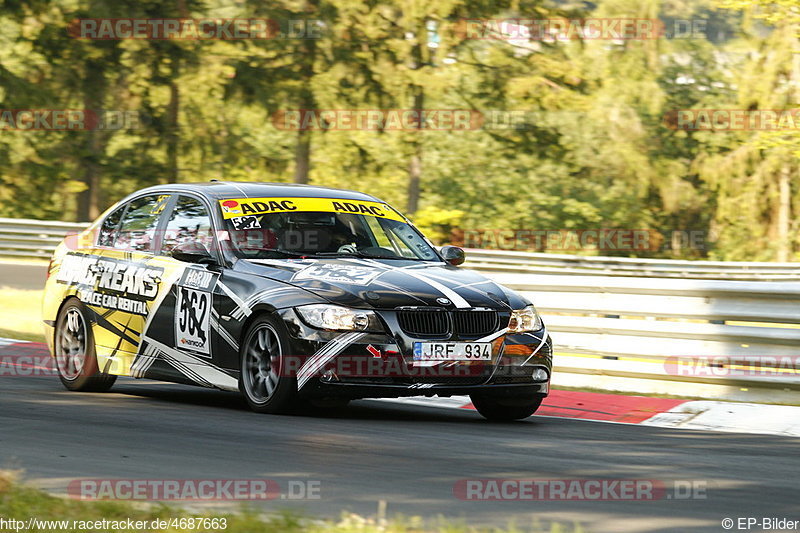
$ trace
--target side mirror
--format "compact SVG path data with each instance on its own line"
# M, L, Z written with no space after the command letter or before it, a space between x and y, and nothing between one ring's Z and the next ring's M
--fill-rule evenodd
M453 266L457 266L462 264L465 260L465 253L463 249L459 247L455 246L448 245L441 248L440 252L445 261L449 264Z
M171 256L176 259L183 262L203 264L216 264L216 260L202 243L196 242L187 242L176 245L171 252Z

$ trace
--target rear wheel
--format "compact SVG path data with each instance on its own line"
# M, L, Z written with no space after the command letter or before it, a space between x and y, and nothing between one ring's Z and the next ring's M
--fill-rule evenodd
M523 396L517 397L502 397L486 395L473 394L470 397L475 408L484 418L494 421L508 421L524 419L534 414L541 404L544 398L538 397Z
M288 335L282 322L273 316L263 316L256 319L246 333L240 356L240 371L239 388L251 409L259 413L286 414L301 406L297 396L296 379L284 371L286 351L289 345Z
M109 390L116 381L116 376L102 373L99 369L96 357L94 340L87 311L84 305L78 299L72 299L65 304L60 312L56 322L54 345L56 364L60 380L67 389L72 391L95 392L104 392Z

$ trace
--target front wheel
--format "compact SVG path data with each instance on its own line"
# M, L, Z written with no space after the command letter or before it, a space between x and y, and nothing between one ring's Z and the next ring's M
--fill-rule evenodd
M56 364L60 380L67 389L72 391L93 392L104 392L109 390L116 381L116 376L102 373L98 368L92 331L85 306L78 299L72 299L64 305L59 314L56 323L54 345Z
M289 344L288 335L283 324L278 318L271 316L263 316L256 319L246 332L240 355L240 372L239 389L252 410L260 413L277 414L286 414L300 407L301 403L298 398L296 380L284 370L286 363L285 358Z
M534 414L541 404L543 399L542 397L531 397L527 396L517 397L502 397L476 394L472 394L470 397L474 406L479 413L485 418L492 421L508 421L524 419Z

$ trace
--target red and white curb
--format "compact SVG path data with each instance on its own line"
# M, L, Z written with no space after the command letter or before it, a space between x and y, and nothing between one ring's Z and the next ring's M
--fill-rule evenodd
M594 393L575 391L551 390L550 394L537 411L536 415L564 418L573 418L598 421L636 424L644 422L659 413L665 412L685 401L679 400L649 397ZM406 398L381 400L421 406L453 408L475 410L467 395L448 398Z
M795 436L800 436L800 407L794 406L771 405L714 401L688 401L668 411L660 413L645 421L641 424L662 427L674 427L690 429Z
M695 401L654 397L558 390L552 390L537 412L537 416L567 418L614 423L637 424L657 427L794 436L800 437L800 407L775 405L714 401ZM55 375L51 362L43 363L50 356L45 344L0 338L0 379L3 375L3 366L30 369L50 370ZM417 397L371 400L435 408L475 410L467 395L448 398L433 398Z
M613 423L636 424L658 427L761 434L770 434L800 437L800 407L760 404L713 401L699 401L560 390L553 390L536 412L536 416L578 419ZM474 410L468 396L446 398L407 398L378 400L420 406Z

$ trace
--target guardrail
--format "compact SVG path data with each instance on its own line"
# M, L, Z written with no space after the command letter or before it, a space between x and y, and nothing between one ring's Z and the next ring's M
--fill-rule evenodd
M60 221L44 221L28 219L20 219L0 218L0 256L39 259L48 259L59 242L63 239L65 235L83 230L89 224L58 222Z
M489 272L552 274L571 274L640 277L652 277L716 279L765 280L793 280L800 281L800 263L695 261L554 254L480 249L466 249L467 266L472 269Z
M554 383L582 387L755 401L800 403L800 282L781 282L567 276L491 273L494 280L527 296L540 310L556 344Z
M800 263L692 261L537 253L480 249L466 249L467 259L466 267L489 273L569 274L636 277L641 277L791 281L800 281ZM81 231L89 224L21 219L0 218L0 256L35 258L48 258L57 244L67 233Z
M576 256L470 249L466 266L481 271L503 285L528 295L542 313L556 343L554 384L586 387L744 400L800 403L800 317L800 264L688 261ZM0 256L47 258L65 234L82 230L86 224L0 218Z

